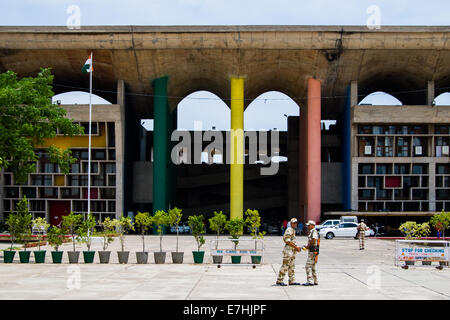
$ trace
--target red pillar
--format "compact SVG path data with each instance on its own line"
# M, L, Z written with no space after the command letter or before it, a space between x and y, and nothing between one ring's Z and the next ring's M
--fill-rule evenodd
M319 80L310 78L308 81L308 96L306 118L307 116L307 129L306 184L306 195L307 209L306 216L307 220L312 220L318 223L321 218L321 84Z

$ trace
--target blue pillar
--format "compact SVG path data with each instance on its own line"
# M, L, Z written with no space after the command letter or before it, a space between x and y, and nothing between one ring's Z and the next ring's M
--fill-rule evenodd
M343 165L342 172L343 176L342 181L343 207L344 210L352 210L351 203L351 123L350 119L351 99L351 91L349 85L347 92L344 114L343 123L342 146L343 144Z

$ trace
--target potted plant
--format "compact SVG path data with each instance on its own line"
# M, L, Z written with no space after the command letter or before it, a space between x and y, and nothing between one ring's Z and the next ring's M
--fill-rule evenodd
M440 214L436 214L431 217L429 223L437 230L441 231L442 233L442 239L445 240L445 230L449 228L450 222L450 212L445 212L443 209ZM440 266L448 266L448 261L439 261Z
M6 220L6 225L10 235L11 246L9 250L4 250L4 263L12 263L16 252L17 251L13 250L13 246L14 242L18 239L19 235L21 232L21 221L20 214L16 212L11 212L8 216Z
M95 230L96 222L95 218L94 217L91 213L88 213L86 219L84 219L80 225L78 234L79 240L80 242L85 243L87 247L87 251L83 251L83 258L85 263L93 263L93 262L95 255L95 251L91 251L92 237L93 234Z
M100 224L102 228L103 246L103 250L99 252L98 250L100 263L105 263L105 264L109 263L111 251L106 251L107 248L109 244L113 242L114 238L110 236L111 233L114 229L114 225L112 220L108 217L107 217Z
M51 246L56 250L51 252L52 260L53 263L62 263L63 251L58 251L60 245L62 245L64 238L65 233L63 229L56 226L52 226L49 230L47 234L47 240L50 246Z
M242 230L244 225L245 224L243 219L239 218L234 218L236 219L231 219L225 223L225 228L230 234L230 238L233 239L232 241L234 245L234 250L237 250L237 246L239 242L238 240L242 234ZM236 264L240 263L241 260L241 256L231 256L232 263L236 263Z
M209 221L209 225L211 230L216 232L216 241L215 248L217 251L218 247L218 242L220 234L221 233L223 232L225 224L227 220L227 219L226 215L222 213L222 211L218 212L214 211L214 217L210 218ZM214 255L212 256L213 260L213 263L217 264L221 264L223 259L223 256Z
M408 240L418 240L422 238L420 237L427 236L430 232L429 224L427 223L418 224L414 221L406 221L406 222L400 225L399 230L405 235L405 239ZM414 261L405 261L406 266L407 265L414 265Z
M67 230L72 239L73 249L73 251L68 251L69 263L78 263L79 258L79 254L80 252L75 250L75 241L79 239L78 235L79 229L80 226L83 220L83 216L80 214L76 214L72 212L70 212L70 214L62 217L62 225L64 230Z
M45 261L46 250L41 250L41 243L43 239L44 234L46 234L48 229L50 226L44 218L40 217L39 217L33 220L32 221L33 228L34 228L38 230L38 250L33 251L36 263L44 263Z
M176 250L175 252L171 252L172 258L173 263L178 264L183 264L184 252L180 252L179 253L178 248L179 224L181 220L182 216L182 209L180 209L176 207L172 208L174 209L169 209L168 214L168 222L171 226L175 226L177 234L176 243Z
M160 242L160 251L158 252L154 252L154 257L156 265L157 264L161 264L165 263L166 252L162 252L162 242L163 232L166 224L169 224L170 220L168 213L162 210L158 210L153 217L153 221L157 228L157 233L159 234Z
M129 253L129 251L124 251L124 246L125 234L130 230L134 230L133 224L131 218L132 217L127 217L121 216L120 220L116 219L113 219L113 224L116 230L119 234L119 237L121 245L121 251L117 251L119 262L120 264L124 264L128 263Z
M205 227L203 215L199 215L195 216L189 216L188 221L188 223L191 229L193 235L197 243L197 251L193 251L194 263L203 263L204 255L204 251L200 251L201 246L205 244L205 240L203 236L202 236L205 232Z
M29 259L30 257L31 251L27 251L27 243L30 238L31 234L31 226L32 216L30 212L29 214L28 207L28 202L25 196L24 198L19 201L16 206L16 210L19 216L19 229L20 231L18 235L18 239L20 239L23 244L24 251L19 251L19 257L21 263L29 263Z
M246 219L245 218L245 223L250 229L252 236L252 237L255 241L255 252L257 249L257 239L263 239L265 232L259 232L258 234L258 230L261 225L261 219L257 210L252 210L248 209L245 213ZM253 264L260 264L262 256L258 255L259 256L253 255L252 254L251 259L251 260Z
M148 258L148 252L145 251L145 235L148 229L152 227L153 219L150 215L149 212L139 212L138 210L138 214L135 217L135 225L139 228L142 239L143 251L141 252L136 252L137 263L140 264L147 264Z

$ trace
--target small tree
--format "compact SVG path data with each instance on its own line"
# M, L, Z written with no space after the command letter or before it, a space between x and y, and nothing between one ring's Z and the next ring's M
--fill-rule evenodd
M105 218L103 222L100 223L101 227L102 227L103 247L103 251L107 251L106 250L109 244L113 242L114 238L110 236L110 234L114 229L115 225L114 227L113 219L112 221L108 216L107 218Z
M178 252L178 244L179 228L179 224L181 220L182 216L182 209L180 209L176 207L172 208L174 209L169 209L168 214L168 222L171 226L175 226L176 228L177 237L176 244L176 252Z
M138 210L138 214L135 217L135 225L139 228L142 238L143 248L143 252L145 252L145 235L148 229L152 228L153 219L150 215L149 212L139 212Z
M205 227L203 215L198 215L196 216L189 216L188 221L188 223L192 231L192 235L193 235L197 243L198 250L196 251L200 251L201 246L205 244L205 240L203 236L202 236L205 232Z
M239 218L235 218L230 220L226 222L225 227L225 228L230 234L231 238L236 240L231 241L234 243L234 249L235 251L239 242L238 240L242 234L242 230L245 223L243 219Z
M62 245L65 233L63 229L56 226L52 226L49 230L47 234L47 240L50 245L56 250L54 251L58 251L60 245Z
M31 221L32 222L33 228L38 229L38 249L40 252L41 242L43 239L44 233L46 233L51 224L47 223L46 219L42 218L43 217L39 217Z
M408 240L416 240L426 236L429 235L430 231L429 224L427 223L418 224L414 221L406 221L406 222L400 225L399 230L405 235L405 239Z
M73 246L73 250L75 253L75 245L76 237L79 231L80 226L83 221L83 216L80 214L76 214L72 212L70 212L70 214L62 217L62 224L63 230L67 231L70 235L72 239Z
M160 239L160 252L162 252L162 243L163 231L164 225L169 224L170 222L170 216L166 212L162 210L158 210L153 217L153 222L157 227L157 231L159 235Z
M13 250L13 245L16 240L21 232L21 219L19 214L17 213L10 213L7 218L6 221L7 228L9 232L10 236L11 245L10 250Z
M19 232L17 236L19 240L21 240L23 243L24 250L26 251L26 245L31 235L31 226L32 216L28 209L28 202L26 197L25 196L18 203L17 202L16 209L19 219L18 221L19 225Z
M87 247L87 251L90 251L91 246L92 242L92 235L95 229L96 223L95 217L90 213L89 213L84 221L81 222L79 227L78 234L78 238L80 242L85 243Z
M257 250L257 244L256 240L259 239L263 239L265 232L259 232L258 234L258 230L261 225L261 219L257 210L252 210L248 209L245 213L246 219L245 218L245 223L250 229L252 234L252 238L255 239L255 250Z
M224 229L227 219L226 215L222 213L222 211L218 212L214 211L214 217L210 218L209 220L210 228L211 230L216 232L216 251L218 247L218 241L220 233L222 233Z
M442 235L445 240L445 230L449 228L450 222L450 212L444 212L444 210L442 210L440 214L436 214L431 217L429 222L431 226L442 231Z
M134 232L134 225L130 217L125 217L123 216L119 219L114 219L113 218L112 223L116 230L119 234L119 237L121 245L121 251L124 252L124 235L129 232L127 231L133 230Z

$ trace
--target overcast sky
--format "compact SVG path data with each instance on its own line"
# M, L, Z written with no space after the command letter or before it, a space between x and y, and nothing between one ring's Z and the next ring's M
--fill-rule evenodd
M450 0L444 0L311 0L184 0L28 0L0 0L0 25L43 25L72 26L79 23L81 27L89 25L364 25L379 24L381 28L387 25L450 25ZM197 92L182 100L179 112L179 128L192 129L194 120L203 120L203 128L208 129L215 125L217 129L229 129L230 118L229 110L224 103L211 93L205 92ZM298 115L298 106L284 94L271 92L263 94L247 108L245 115L245 128L286 130L286 115ZM390 97L376 94L363 103L384 104L399 104ZM64 103L85 103L86 95L77 93L58 97ZM215 109L213 118L205 119L205 110ZM439 104L450 104L449 96L439 99Z

